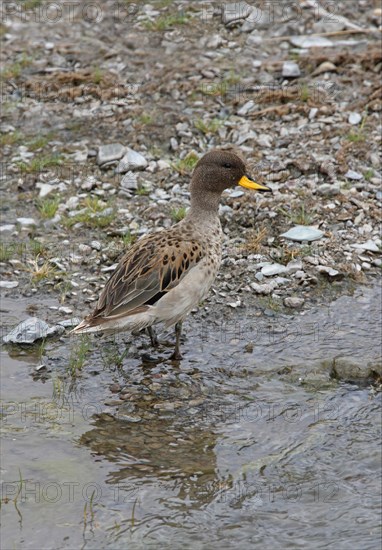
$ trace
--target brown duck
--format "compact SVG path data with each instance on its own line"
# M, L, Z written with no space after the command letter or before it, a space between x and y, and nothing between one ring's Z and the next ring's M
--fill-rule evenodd
M175 324L176 344L172 358L176 360L181 358L179 347L182 323L191 310L206 297L219 269L221 259L222 239L223 235L218 214L219 204L222 192L237 185L254 190L263 191L272 191L269 187L256 183L247 175L244 162L234 153L223 150L213 150L202 157L197 163L193 173L190 186L191 206L185 218L168 229L145 236L136 242L124 255L102 291L95 310L82 321L72 332L81 333L128 330L132 331L147 328L153 345L157 345L156 337L151 327L158 323L164 323L165 328Z

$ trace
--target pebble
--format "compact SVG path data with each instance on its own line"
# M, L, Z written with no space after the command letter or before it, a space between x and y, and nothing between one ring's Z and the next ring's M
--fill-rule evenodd
M35 187L39 189L39 197L43 198L45 197L55 190L55 186L51 185L52 184L38 182Z
M102 245L99 241L95 240L92 240L90 244L91 248L98 251L101 251L102 247Z
M159 171L166 170L171 168L170 164L167 161L163 160L158 160L157 162L157 166Z
M68 315L73 313L73 310L71 308L64 306L60 306L58 309L59 312L66 314L68 314Z
M20 323L9 333L2 339L6 343L27 344L31 344L38 340L58 333L62 333L64 329L61 325L52 326L37 317L30 317Z
M362 117L359 113L353 112L349 114L348 121L351 125L357 125L361 122L362 118Z
M265 284L260 284L253 282L249 285L256 293L264 295L270 295L276 287L277 285L278 284L274 281L269 282L271 283Z
M34 218L27 218L21 217L16 219L17 223L18 223L23 227L36 226L37 224Z
M116 173L124 173L130 170L139 170L144 169L149 164L143 155L127 147L127 152L120 161L116 169Z
M232 25L232 24L243 20L247 18L251 13L254 8L245 2L246 1L239 2L227 3L222 5L222 22L226 25Z
M312 76L316 76L327 72L333 72L337 71L337 67L333 63L326 61L322 63L313 71Z
M317 269L320 273L325 274L331 279L335 280L339 280L343 279L344 275L338 271L333 268L327 266L319 265L318 264Z
M357 243L349 245L353 248L370 251L371 252L381 252L381 251L377 245L373 240L369 240L364 243Z
M253 100L248 100L237 112L237 114L240 116L244 116L248 114L251 110L253 110L255 103Z
M301 72L299 67L297 63L293 61L286 61L283 63L282 72L282 76L288 78L295 78L300 76Z
M129 171L122 177L121 182L120 184L123 189L133 190L137 190L138 188L138 180L137 176L134 172L130 171Z
M327 38L319 36L301 36L295 35L297 36L291 36L289 39L292 44L293 45L300 48L325 47L332 47L335 43Z
M323 183L317 187L317 194L323 196L327 196L329 197L337 195L341 193L341 190L339 184L335 184Z
M73 318L65 320L59 321L57 324L62 327L65 328L71 328L76 326L82 321L80 320L82 319L73 317Z
M287 307L294 308L298 308L302 307L305 302L306 301L302 298L296 297L286 297L284 300L284 305Z
M77 196L72 196L66 201L66 205L65 205L68 210L73 210L78 206L79 202L79 197Z
M91 253L91 247L88 245L81 243L78 247L79 251L84 255L87 255Z
M275 264L267 265L263 267L262 266L261 272L265 277L272 276L281 274L287 272L287 268L284 265L276 263Z
M348 170L348 171L345 175L345 177L349 179L358 181L363 179L363 175L353 170Z
M15 288L19 285L19 282L17 281L0 281L0 288L10 289Z
M16 226L12 224L5 224L0 226L0 233L10 231L16 230L15 229Z
M320 230L319 230L312 226L307 226L297 225L286 232L280 235L282 237L294 241L307 241L309 242L321 239L325 234Z
M287 264L286 268L286 272L289 274L290 274L303 269L302 261L299 259L294 259L296 260L292 260Z
M126 151L126 147L119 143L109 144L100 146L98 151L97 160L97 165L103 165L121 159L124 155Z

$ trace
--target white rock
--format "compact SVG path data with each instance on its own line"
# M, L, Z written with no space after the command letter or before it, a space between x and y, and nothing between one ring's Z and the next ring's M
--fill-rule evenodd
M99 251L102 249L102 245L99 241L95 240L92 240L90 244L91 248L95 249L95 250Z
M267 277L270 276L278 275L284 273L288 272L287 271L286 267L280 264L276 263L275 264L267 265L263 267L262 267L261 271L263 275Z
M237 112L237 114L240 116L244 116L254 108L255 104L253 100L248 100Z
M277 284L275 281L271 281L270 283L266 284L259 284L254 282L250 283L250 286L256 293L264 295L268 295L272 293L275 288L276 288Z
M65 314L69 314L73 313L73 310L71 308L64 306L60 306L59 309L59 311Z
M146 168L148 163L144 156L137 152L136 152L129 148L127 148L127 152L120 161L116 170L117 173L124 173L130 170L140 170Z
M43 198L44 197L45 197L55 190L55 186L52 185L47 183L38 182L36 185L36 186L39 190L39 197Z
M331 277L337 277L335 276L339 275L339 271L336 270L328 266L319 265L318 264L317 269L320 273L324 273L330 276Z
M27 218L21 217L16 220L21 226L30 226L37 225L35 220L32 218Z
M6 343L27 344L31 344L40 339L58 333L63 332L63 327L55 326L51 326L44 321L35 317L30 317L20 323L8 334L2 339Z
M358 243L349 245L353 248L370 251L371 252L381 252L381 251L377 245L373 240L369 240L364 243Z
M97 160L97 164L100 165L114 161L116 161L122 158L126 151L126 147L119 143L109 144L100 146L98 151Z
M242 20L247 18L251 14L253 7L244 1L237 1L239 2L227 3L222 4L222 22L226 25L232 24L234 22Z
M19 285L19 282L17 281L0 281L0 288L10 289L15 288Z
M293 45L301 48L322 47L331 47L335 44L332 41L324 37L318 36L291 36L290 41Z
M289 275L290 274L303 269L302 261L298 259L294 259L296 260L292 260L287 264L286 269L286 271Z
M129 171L122 177L121 182L121 186L123 189L132 190L137 190L138 188L138 183L137 176L134 172L130 171Z
M284 300L284 305L291 308L298 308L302 307L305 301L303 298L295 297L286 297Z
M239 189L231 189L233 190L228 190L228 196L230 196L232 198L238 198L244 195L245 194L244 191L243 191Z
M0 226L0 233L9 231L13 231L14 230L16 226L12 224L5 224Z
M165 170L171 168L170 164L166 161L162 160L158 160L157 162L158 170L160 171Z
M357 113L354 112L350 113L348 118L348 122L353 125L357 125L361 122L362 118L362 116L358 113Z
M301 73L300 69L297 63L293 61L285 61L283 64L282 72L282 76L291 78L294 77L298 77L302 74Z
M70 196L65 205L68 210L72 210L76 208L78 206L79 202L79 197L75 196Z
M305 226L297 225L286 232L280 235L282 237L294 241L314 241L322 238L324 234L321 230L319 230L312 226Z
M363 175L357 172L352 170L348 170L348 171L345 175L345 177L349 179L358 181L363 179Z

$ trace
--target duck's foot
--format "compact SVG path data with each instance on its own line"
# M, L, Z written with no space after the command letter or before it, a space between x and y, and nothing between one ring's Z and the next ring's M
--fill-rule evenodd
M154 348L157 348L159 345L159 343L157 335L153 327L149 326L151 327L147 327L147 330L150 338L151 344Z
M175 327L176 341L175 345L175 349L173 353L170 358L170 359L175 361L179 361L183 358L180 352L180 340L182 329L182 323L181 321L177 323L176 323Z

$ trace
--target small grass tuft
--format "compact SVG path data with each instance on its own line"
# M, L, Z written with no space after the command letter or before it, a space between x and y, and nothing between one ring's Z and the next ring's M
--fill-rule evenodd
M365 171L364 176L364 177L366 181L370 181L374 176L375 174L374 170L370 169L369 169Z
M82 223L88 227L95 228L103 228L109 226L115 217L114 208L110 212L111 205L101 200L97 197L87 197L83 203L83 210L78 212L79 213L72 217L63 218L62 222L64 226L69 228L78 223Z
M136 236L131 234L131 233L129 230L126 234L121 237L122 242L125 248L133 244L136 240Z
M0 146L6 146L13 145L21 143L24 139L24 135L19 131L9 132L11 133L2 134L0 137Z
M291 222L297 225L310 225L313 221L313 216L305 210L305 206L303 204L297 208L293 208L289 211L279 207L278 212L287 217Z
M68 369L70 376L74 377L81 371L85 363L87 355L91 348L89 336L86 334L84 334L79 336L77 341L71 351L69 359Z
M191 152L187 154L185 158L181 160L179 160L175 163L172 163L171 166L181 175L185 175L190 174L197 163L199 159L197 154L195 152L191 151Z
M93 83L98 85L99 84L102 82L104 75L104 73L100 67L97 67L93 70L92 75L92 79Z
M52 197L54 198L39 199L36 205L40 215L44 219L52 219L55 215L59 206L60 202L58 197Z
M178 222L182 220L185 216L187 211L186 207L183 206L178 208L173 208L170 213L171 218L174 222Z
M57 270L49 261L45 261L41 266L39 263L40 256L38 254L34 260L27 260L30 266L25 269L30 273L32 282L36 283L46 279L51 281L58 274Z
M197 119L194 124L195 128L201 132L205 135L210 134L214 134L222 127L223 123L224 122L220 119L214 118L210 120Z
M36 151L40 149L43 149L49 142L52 138L52 134L47 134L49 135L42 136L38 136L31 140L27 142L27 146L30 151Z
M19 162L18 167L21 173L36 173L43 172L45 169L61 165L63 160L61 155L57 153L47 155L37 156L28 163L24 162Z
M253 230L249 235L246 242L243 246L243 249L247 252L251 254L258 253L260 250L263 242L267 235L267 228L263 227L257 230Z
M176 26L186 24L189 20L189 16L180 12L179 14L161 15L153 21L146 21L144 24L145 28L150 31L164 31Z

